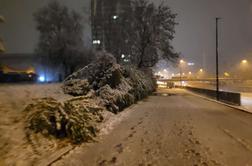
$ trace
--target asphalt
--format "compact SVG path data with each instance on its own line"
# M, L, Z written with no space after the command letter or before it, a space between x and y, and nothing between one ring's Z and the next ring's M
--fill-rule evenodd
M173 89L174 90L161 89L154 95L135 105L127 110L128 115L108 133L99 137L96 143L83 144L64 156L52 165L76 165L91 166L95 165L102 166L108 165L143 166L192 166L212 166L224 165L229 166L248 166L252 165L252 115L248 113L239 111L235 109L192 95L183 90Z

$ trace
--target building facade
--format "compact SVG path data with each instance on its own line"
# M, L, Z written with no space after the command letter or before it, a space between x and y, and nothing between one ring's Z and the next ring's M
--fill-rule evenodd
M123 25L125 21L124 17L125 13L130 12L131 7L130 2L130 0L91 0L91 22L92 36L93 48L97 50L105 50L114 54L122 54L123 51L118 49L118 48L122 48L122 44L124 39L122 36L122 31Z

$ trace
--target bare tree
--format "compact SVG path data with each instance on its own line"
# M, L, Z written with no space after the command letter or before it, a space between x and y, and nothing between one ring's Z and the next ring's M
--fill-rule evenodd
M176 16L166 4L162 3L157 6L147 0L129 0L130 4L123 4L121 9L114 10L115 7L108 11L104 12L102 21L104 21L103 26L104 40L105 50L113 54L116 58L119 63L123 60L131 64L135 64L138 68L147 67L153 67L160 59L164 59L170 61L174 61L178 58L178 54L174 50L171 42L174 38L176 21ZM124 2L118 1L119 4Z
M74 11L69 11L67 7L62 5L57 1L52 1L46 6L42 8L37 12L33 15L37 24L37 30L40 32L39 41L36 51L39 56L43 61L47 65L51 64L55 66L63 66L65 77L74 71L77 66L83 61L79 59L83 59L84 53L83 45L84 45L82 37L83 37L83 30L82 19L81 15Z
M171 45L171 41L173 40L175 32L175 25L177 24L175 20L176 16L171 10L168 6L162 3L156 7L152 2L148 2L147 0L134 0L132 3L133 11L131 17L132 22L129 33L129 38L131 42L131 48L135 64L140 68L145 67L152 67L161 59L165 59L169 61L173 61L178 58L178 54L174 52L173 46Z

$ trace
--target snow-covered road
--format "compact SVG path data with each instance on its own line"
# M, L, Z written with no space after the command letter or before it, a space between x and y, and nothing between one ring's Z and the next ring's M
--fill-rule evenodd
M112 130L105 135L100 136L97 143L84 144L62 157L62 159L54 163L54 165L81 165L85 166L100 165L118 165L133 166L137 165L182 166L201 165L205 166L210 165L247 166L252 165L252 114L243 112L209 101L191 95L182 90L163 90L158 92L164 95L152 96L127 110L128 115Z

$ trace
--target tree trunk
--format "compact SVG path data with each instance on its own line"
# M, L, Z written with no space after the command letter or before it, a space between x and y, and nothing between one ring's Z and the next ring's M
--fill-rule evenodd
M64 64L63 67L64 67L63 71L64 69L64 78L66 78L69 74L69 67L68 66Z

